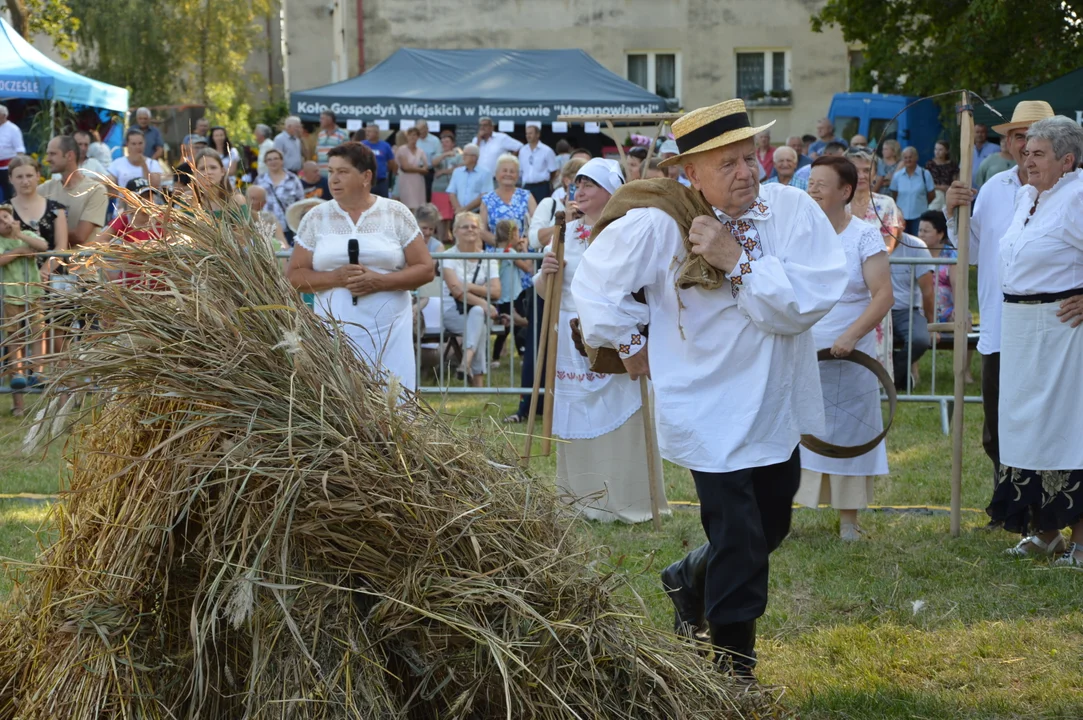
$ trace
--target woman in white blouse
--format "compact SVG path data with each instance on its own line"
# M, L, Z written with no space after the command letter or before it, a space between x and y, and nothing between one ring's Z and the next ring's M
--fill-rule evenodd
M999 412L1000 474L988 512L994 521L1003 521L1005 529L1027 535L1008 553L1016 556L1061 554L1056 564L1083 567L1083 442L1079 441L1083 420L1083 330L1079 327L1083 312L1083 171L1076 169L1083 158L1083 127L1065 116L1056 116L1033 123L1028 131L1024 168L1030 181L1017 192L1013 220L1000 241L1000 279L1004 296L1002 320ZM1065 527L1072 529L1069 543L1060 532Z
M560 179L564 197L559 199L554 195L539 202L528 226L529 247L534 251L550 244L555 233L556 213L564 211L563 199L566 199L568 190L583 166L587 161L581 158L576 158L565 163L561 171Z
M626 374L611 375L592 372L587 359L574 348L570 322L578 316L570 288L596 219L600 217L613 192L625 182L618 162L598 158L585 162L575 178L575 199L568 202L564 253L565 265L559 315L552 434L566 441L557 445L557 487L587 519L636 523L652 519L640 385ZM558 267L554 253L549 249L534 283L540 297L546 297L547 275L556 274ZM662 509L667 511L660 458L657 465L658 489Z
M813 162L807 192L824 211L838 236L846 257L849 278L845 292L831 311L812 327L816 349L830 348L834 357L845 358L855 350L876 356L876 327L890 311L894 301L887 251L878 228L851 215L847 210L858 184L858 170L851 161L842 157L824 156ZM860 457L843 459L828 458L801 447L801 483L794 502L814 509L827 502L840 513L840 538L848 541L860 539L862 532L857 523L858 510L867 508L872 498L874 476L888 474L886 446L882 443ZM869 371L854 364L841 361L821 361L819 365L825 408L826 432L818 437L837 445L852 446L866 442L883 430L879 384Z
M497 306L501 293L498 263L479 259L445 259L440 262L444 286L442 302L442 317L445 328L448 332L462 336L463 360L459 373L469 375L470 384L482 388L487 370L487 343L490 323L499 317ZM455 217L452 230L455 244L448 252L479 253L484 251L481 236L481 226L477 215L471 212L461 212Z
M347 142L329 151L329 187L333 199L310 210L298 226L295 245L287 271L288 280L301 292L315 293L315 310L319 315L342 325L344 332L353 341L358 358L380 372L396 376L403 387L412 391L416 386L416 366L412 343L412 310L410 293L434 278L434 264L416 221L405 205L371 194L377 166L372 151L359 142ZM356 240L357 264L350 263L350 247Z

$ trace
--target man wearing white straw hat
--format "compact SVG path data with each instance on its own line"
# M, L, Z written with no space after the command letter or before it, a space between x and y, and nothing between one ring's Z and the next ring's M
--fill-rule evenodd
M679 154L662 161L663 166L681 165L694 191L659 179L656 191L669 197L636 205L604 226L582 258L572 286L586 344L616 349L633 379L646 374L655 382L658 437L664 458L692 470L708 543L663 572L663 582L677 609L676 628L686 633L698 629L705 614L720 667L747 681L753 680L755 621L766 610L769 555L789 532L792 502L800 480L798 445L801 434L823 432L824 412L815 347L810 330L840 299L847 281L844 252L828 219L807 193L779 184L760 186L753 136L771 126L751 127L743 101L733 100L689 113L672 124ZM612 204L638 191L633 182L613 195ZM631 298L641 288L646 293L645 305ZM643 329L649 323L649 346Z
M1010 122L994 126L993 130L1002 136L1002 146L1006 145L1017 165L993 176L984 184L978 194L970 224L970 262L978 266L978 293L980 320L978 351L982 357L982 397L984 412L983 447L993 463L993 488L998 483L1000 471L998 425L1001 318L1003 294L999 273L1000 261L999 240L1012 222L1016 193L1029 182L1023 156L1028 128L1036 121L1055 116L1052 107L1044 101L1021 101L1015 108ZM974 191L956 180L947 191L945 209L951 238L957 243L955 229L955 208L970 206ZM996 526L1003 520L990 505L990 526Z

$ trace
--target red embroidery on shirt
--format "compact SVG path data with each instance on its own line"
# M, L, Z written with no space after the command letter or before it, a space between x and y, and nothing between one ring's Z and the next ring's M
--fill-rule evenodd
M593 372L580 373L576 373L557 370L556 373L557 378L565 381L586 382L592 382L604 379L607 375Z

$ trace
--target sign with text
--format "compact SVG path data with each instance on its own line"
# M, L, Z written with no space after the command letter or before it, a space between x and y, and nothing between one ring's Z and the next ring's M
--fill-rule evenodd
M528 120L546 122L552 122L562 115L624 115L657 113L666 111L660 98L658 103L595 105L572 103L533 104L520 106L514 105L496 105L484 103L407 103L394 101L374 102L344 99L325 103L291 100L291 111L305 120L317 120L320 113L330 109L341 122L351 119L369 121L379 118L421 118L446 124L476 124L479 117L491 117L495 122L508 121L522 124Z

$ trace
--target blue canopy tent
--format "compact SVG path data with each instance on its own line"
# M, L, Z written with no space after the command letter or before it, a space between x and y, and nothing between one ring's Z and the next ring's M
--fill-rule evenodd
M100 108L123 114L128 110L129 93L126 89L114 86L82 76L58 64L44 55L18 34L6 20L0 19L0 98L14 98L66 103L70 105Z

